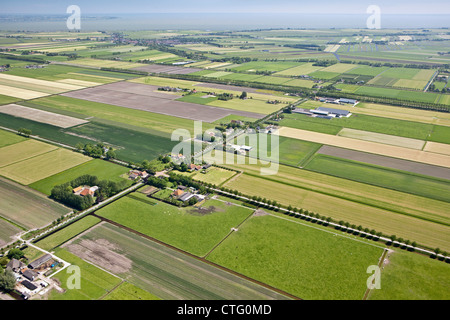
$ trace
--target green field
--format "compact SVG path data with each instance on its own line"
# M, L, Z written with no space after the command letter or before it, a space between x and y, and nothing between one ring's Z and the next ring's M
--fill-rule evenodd
M30 184L71 168L88 161L92 159L89 157L66 149L58 148L58 149L23 160L0 168L0 175L4 176L10 179L26 185Z
M25 141L27 138L24 137L14 133L9 132L4 130L0 130L0 148L10 145L20 142Z
M36 242L37 246L47 251L51 251L69 240L74 237L97 224L101 221L99 218L91 216L87 216L67 226L60 230L55 232Z
M368 277L366 270L370 265L376 265L384 249L365 242L361 242L347 236L324 230L296 220L279 216L267 215L248 219L240 226L238 231L234 233L222 243L208 256L209 260L221 265L290 293L302 299L313 300L347 299L356 300L362 299L366 288L366 281Z
M0 168L31 158L53 151L58 147L45 143L35 140L29 139L10 145L6 146L0 149Z
M55 252L57 256L74 265L80 268L80 289L71 289L68 287L68 283L72 285L70 277L74 274L63 270L54 276L60 283L65 292L61 293L55 290L51 291L48 298L50 300L98 300L107 295L123 282L121 279L83 260L64 249L58 248Z
M231 178L238 173L234 172L236 171L227 170L222 168L216 167L211 167L205 172L207 173L198 172L192 175L191 178L195 180L200 181L206 183L211 183L218 186L222 184L226 181Z
M3 217L1 230L7 230L12 229L17 232L17 225L24 229L39 228L55 220L61 216L70 212L70 209L48 199L43 195L29 188L0 177L0 215L2 219ZM4 234L2 233L2 239Z
M210 210L210 213L203 213L191 207L181 208L161 202L157 201L157 205L151 205L129 197L125 197L98 211L97 214L101 216L114 221L176 247L200 256L207 254L214 246L230 232L230 228L236 226L252 213L251 209L235 206L228 206L223 202L215 200L209 200L201 206ZM145 199L144 194L136 193L135 196Z
M450 143L450 129L449 127L403 120L354 113L348 118L338 118L330 119L314 118L299 114L285 114L284 120L280 121L280 125L283 126L335 135L345 128L360 130L414 139ZM318 107L314 102L306 102L300 105L306 109ZM433 132L437 132L435 134L430 136Z
M130 169L110 162L98 159L94 159L64 171L46 178L30 184L30 187L45 194L50 195L53 187L71 181L80 176L88 174L89 175L97 176L99 180L108 180L116 182L123 181L128 181L128 185L131 185L131 180L126 180L120 177L122 174L127 173Z
M204 262L196 258L172 249L166 246L110 224L102 224L92 229L65 247L72 252L76 251L79 256L124 279L129 283L164 300L228 300L232 299L247 300L286 299L286 297L267 288ZM82 247L82 251L76 249Z
M274 200L286 206L290 205L312 211L321 215L329 216L337 221L342 220L388 234L394 234L421 244L436 247L448 248L450 241L448 234L448 203L353 181L327 175L280 165L275 175L262 176L260 172L261 165L241 164L226 165L231 168L244 171L242 175L224 185L228 188L239 191L246 195L259 197Z
M388 256L388 262L385 266L381 274L381 288L378 290L373 290L369 296L370 300L448 300L448 286L444 284L448 283L448 265L438 260L425 257L412 253L397 250Z
M325 155L316 154L306 167L309 170L356 181L413 194L441 201L450 202L450 181L393 169L368 164Z

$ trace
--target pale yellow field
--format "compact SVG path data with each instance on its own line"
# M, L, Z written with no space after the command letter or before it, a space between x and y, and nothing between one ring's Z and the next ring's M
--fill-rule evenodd
M57 114L50 112L32 108L27 107L15 104L6 105L0 106L0 113L8 114L11 115L43 123L49 124L63 128L68 128L80 124L87 123L88 121L64 115Z
M428 141L425 146L424 149L424 151L432 152L437 153L448 155L450 155L450 145L447 144L434 142Z
M123 68L133 68L138 67L143 65L139 63L124 62L120 61L106 60L95 59L85 58L83 59L78 59L73 62L70 62L70 64L75 65L99 67L104 67Z
M56 150L33 157L26 160L20 161L4 167L0 168L0 175L25 185L27 185L63 171L90 160L90 158L81 154L64 149L58 148Z
M70 84L44 80L25 77L12 75L8 74L0 74L0 79L4 79L9 80L26 83L28 83L45 86L61 89L61 91L78 90L83 88L83 87Z
M103 83L100 83L88 81L73 79L63 79L61 80L57 80L57 82L71 84L79 86L87 87L98 86L96 85L100 85Z
M450 167L450 156L446 155L411 149L368 141L359 140L345 137L336 136L304 130L285 127L281 127L279 131L279 135L296 139L304 140L322 144L376 154L397 158L424 163L446 167Z
M56 149L58 147L35 140L30 139L18 143L0 148L0 167L3 167L38 155L49 152Z
M90 75L88 75L80 73L67 73L69 74L85 76L87 76L95 78L111 80L118 81L118 79L116 78L103 76L95 75L88 74Z
M2 85L0 85L0 94L21 99L32 99L46 96L50 95L48 93L44 93L30 90L13 87Z
M366 131L347 128L343 128L337 135L340 136L362 140L369 141L391 145L403 147L413 149L422 150L425 143L425 141L421 140L390 135Z
M343 73L353 69L357 67L357 65L353 64L342 63L338 63L322 69L319 71L332 72Z

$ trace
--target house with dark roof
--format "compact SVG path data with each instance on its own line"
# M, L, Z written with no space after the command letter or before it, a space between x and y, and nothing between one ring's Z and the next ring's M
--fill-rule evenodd
M37 289L38 287L29 281L28 280L24 280L20 283L28 289L32 291Z
M6 266L6 270L10 270L17 273L18 272L22 271L20 270L26 267L26 265L22 262L21 261L14 258L10 260Z
M45 255L31 262L28 266L29 268L34 269L38 268L40 266L44 263L52 259L52 256L49 254L45 254Z
M25 278L31 281L35 281L34 280L38 275L35 271L28 269L26 270L21 274L25 277Z

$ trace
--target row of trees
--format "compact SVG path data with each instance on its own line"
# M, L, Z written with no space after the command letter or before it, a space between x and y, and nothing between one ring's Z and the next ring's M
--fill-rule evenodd
M108 147L104 144L100 142L96 144L87 144L77 143L75 147L78 151L82 151L85 154L91 157L97 158L101 158L103 157L107 159L107 160L116 158L116 154L114 149L112 147Z

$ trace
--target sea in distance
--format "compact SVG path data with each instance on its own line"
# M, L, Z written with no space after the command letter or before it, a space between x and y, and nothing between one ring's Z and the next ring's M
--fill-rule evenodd
M370 14L311 14L289 13L168 13L118 14L86 14L81 12L81 31L87 32L100 30L110 32L115 31L164 30L207 30L211 31L228 30L249 30L273 28L311 29L334 28L340 29L347 28L367 28L367 24ZM0 14L0 31L28 31L41 32L68 31L66 22L71 14L49 15ZM380 14L380 29L436 28L450 28L450 14L412 14L408 15L390 14Z

